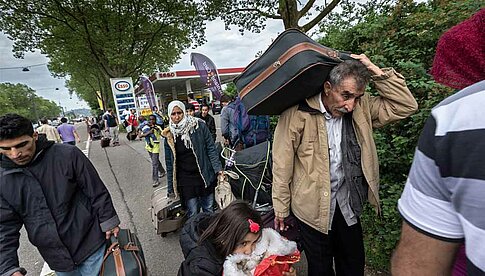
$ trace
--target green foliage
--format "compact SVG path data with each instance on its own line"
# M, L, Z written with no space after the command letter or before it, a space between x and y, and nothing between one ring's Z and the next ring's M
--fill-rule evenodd
M15 113L25 117L29 119L33 122L43 117L56 117L61 113L61 108L56 103L37 96L34 90L25 85L21 84L1 83L0 86L0 102L2 103L0 106L0 114Z
M101 91L104 101L109 102L109 78L120 77L133 77L135 82L140 73L151 73L156 68L166 70L177 60L184 49L204 42L205 24L196 0L177 0L159 1L137 0L133 1L123 0L116 1L104 0L59 1L55 0L36 1L8 0L0 0L0 30L6 33L14 42L15 55L21 57L25 51L39 49L50 57L49 69L59 76L70 75L69 87L89 103L91 107L97 105L95 91Z
M235 98L237 95L237 89L234 83L232 82L231 82L227 84L225 90L224 88L223 94L227 95L233 98Z
M418 112L406 119L374 131L380 166L380 183L381 213L378 217L370 206L366 206L362 219L367 259L367 264L373 268L386 271L389 266L389 260L400 234L401 219L397 207L397 202L403 190L420 133L432 107L451 94L452 90L436 84L427 73L431 67L436 44L442 33L451 27L469 17L482 6L483 2L470 0L457 2L445 1L435 1L416 3L409 1L392 1L383 0L359 5L346 1L342 3L343 13L330 15L320 26L324 35L319 42L332 48L350 51L354 53L364 53L379 67L391 66L406 77L406 83L418 102L419 108ZM373 89L371 93L376 93Z

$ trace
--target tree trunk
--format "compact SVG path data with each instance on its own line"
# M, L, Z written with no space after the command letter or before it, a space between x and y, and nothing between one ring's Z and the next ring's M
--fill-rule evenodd
M298 24L299 19L298 14L297 4L296 0L279 0L279 7L278 12L281 16L284 24L285 29L293 28L297 28L300 29L300 26Z

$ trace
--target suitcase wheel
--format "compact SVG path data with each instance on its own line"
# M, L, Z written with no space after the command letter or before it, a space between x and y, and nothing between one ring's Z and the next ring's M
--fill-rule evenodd
M166 232L160 234L161 236L162 237L166 237L168 233L164 233Z

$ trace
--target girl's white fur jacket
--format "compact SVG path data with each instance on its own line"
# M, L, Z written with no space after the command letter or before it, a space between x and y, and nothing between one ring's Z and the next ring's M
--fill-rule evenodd
M223 267L225 276L242 276L253 275L254 270L259 263L265 258L274 255L283 256L292 254L297 250L297 246L295 242L284 239L276 230L269 228L264 228L262 231L262 235L260 240L256 245L254 250L251 255L239 254L233 254L228 256L225 261Z

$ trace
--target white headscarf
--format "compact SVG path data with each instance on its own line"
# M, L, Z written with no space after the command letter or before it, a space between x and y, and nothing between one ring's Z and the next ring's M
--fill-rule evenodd
M185 105L181 102L177 100L170 102L168 107L169 125L170 130L174 137L174 141L179 135L184 143L185 147L191 149L192 147L192 143L190 139L190 135L198 128L198 120L195 118L186 114ZM180 108L184 115L182 120L176 124L172 121L171 116L174 107Z

